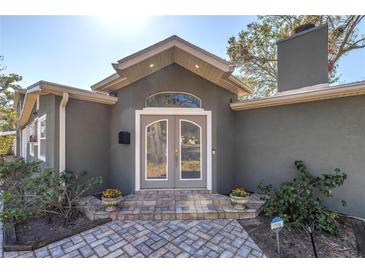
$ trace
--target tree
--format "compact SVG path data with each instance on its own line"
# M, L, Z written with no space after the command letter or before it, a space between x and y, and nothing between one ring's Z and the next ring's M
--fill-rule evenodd
M15 125L16 113L13 109L12 106L14 98L15 90L20 88L19 83L22 79L22 77L18 75L13 73L6 75L4 72L6 68L0 64L0 131L9 131L15 129Z
M4 74L5 68L1 63L0 65L0 131L11 131L15 129L15 125L16 113L13 109L12 106L14 98L15 90L21 87L18 84L22 77L16 74L12 73L8 75ZM3 155L12 153L12 147L15 137L13 136L0 136L0 155ZM0 55L0 61L2 58Z
M321 16L258 16L258 21L248 24L246 30L240 32L237 38L233 36L229 39L228 44L227 53L232 64L236 65L240 72L242 80L254 88L254 93L249 97L262 97L272 95L276 93L277 83L277 62L276 41L289 36L291 31L302 24L309 23L317 25L328 23L329 32L328 43L328 69L330 77L330 82L336 82L339 78L337 74L338 62L340 58L353 50L365 47L365 34L360 34L358 29L359 23L363 20L365 16L330 16L325 15Z

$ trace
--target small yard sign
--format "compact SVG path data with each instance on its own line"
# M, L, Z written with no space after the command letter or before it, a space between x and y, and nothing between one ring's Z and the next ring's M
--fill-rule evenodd
M279 233L282 229L284 225L283 219L279 217L276 217L272 219L271 224L271 228L272 232L276 233L277 243L278 254L280 254L280 246L279 237Z
M271 229L273 232L277 232L281 231L284 225L283 219L279 217L276 217L272 219L271 224Z

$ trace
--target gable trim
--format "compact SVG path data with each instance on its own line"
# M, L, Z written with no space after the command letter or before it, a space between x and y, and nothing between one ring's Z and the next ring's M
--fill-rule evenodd
M251 89L239 79L231 75L235 67L231 65L225 60L198 47L176 36L173 36L144 49L126 57L112 64L117 73L115 73L108 77L91 86L92 89L104 92L111 92L129 85L136 81L169 65L175 63L208 80L238 95L246 95L251 93ZM153 66L148 68L149 64Z

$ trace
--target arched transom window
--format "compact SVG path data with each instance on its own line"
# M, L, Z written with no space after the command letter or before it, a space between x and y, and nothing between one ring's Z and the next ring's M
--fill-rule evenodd
M147 97L146 102L146 107L175 107L196 108L201 108L202 106L201 99L191 94L183 92L160 92Z

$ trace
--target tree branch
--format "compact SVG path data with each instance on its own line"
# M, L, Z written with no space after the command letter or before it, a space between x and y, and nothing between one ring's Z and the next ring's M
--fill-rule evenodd
M253 63L262 70L266 72L272 77L275 79L277 78L276 72L275 74L260 64L256 60L252 60Z
M355 16L351 18L348 23L347 23L345 28L349 28L346 32L344 39L343 39L341 44L337 53L334 57L332 61L333 64L335 64L344 53L345 53L344 48L350 36L357 25L359 21L357 20L360 19L361 21L361 16Z

